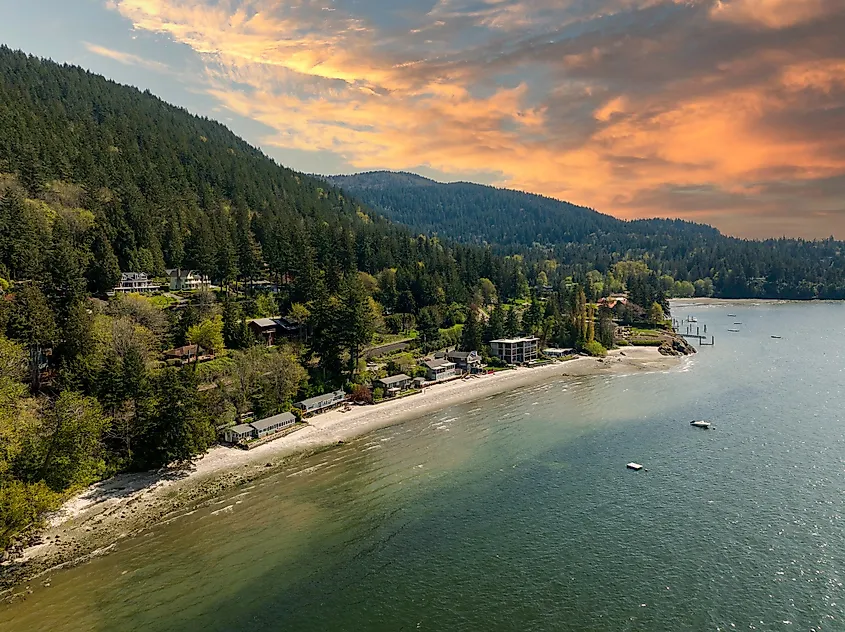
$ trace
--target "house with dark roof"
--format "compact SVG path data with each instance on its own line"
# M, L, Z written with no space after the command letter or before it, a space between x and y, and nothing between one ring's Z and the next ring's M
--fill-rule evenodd
M273 317L271 318L265 318L255 319L248 321L247 326L255 337L262 340L269 346L275 345L280 338L291 338L298 334L301 330L300 326L283 317Z
M388 395L394 395L409 388L413 382L413 378L403 373L375 380L375 383L382 386Z
M482 359L480 355L477 351L451 351L446 354L446 359L456 364L456 369L464 373L473 373L481 370L482 363Z
M294 407L301 410L304 415L311 415L326 411L341 405L347 400L347 394L342 390L332 392L312 397L295 403Z

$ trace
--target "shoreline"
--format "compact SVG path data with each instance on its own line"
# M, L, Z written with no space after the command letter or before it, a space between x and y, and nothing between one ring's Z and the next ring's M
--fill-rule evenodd
M135 536L187 505L201 503L233 487L249 482L297 459L305 458L362 435L454 406L556 378L620 374L668 370L678 365L682 359L663 356L653 347L626 347L610 352L606 358L581 357L540 367L509 370L466 380L457 380L429 386L420 394L371 406L355 406L348 412L336 410L310 418L308 425L293 433L249 450L216 446L184 468L157 472L125 473L95 484L72 497L48 518L35 543L0 566L0 600L16 597L11 592L15 586L51 571L81 563L94 556L107 553L120 539Z

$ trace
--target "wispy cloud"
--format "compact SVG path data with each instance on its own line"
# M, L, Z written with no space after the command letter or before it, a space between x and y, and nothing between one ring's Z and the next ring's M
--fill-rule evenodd
M146 59L134 54L123 52L87 42L83 42L86 49L90 52L100 56L105 57L126 65L138 66L150 70L160 72L169 72L170 68L166 64L153 60Z
M842 0L447 0L400 3L385 10L385 3L311 0L114 0L112 5L138 29L163 34L194 49L206 63L209 93L232 111L269 125L276 132L261 142L282 147L333 152L358 168L412 169L424 166L457 176L482 171L499 174L499 184L562 197L623 216L677 215L708 221L740 234L773 234L788 226L791 233L807 235L845 234L845 16Z

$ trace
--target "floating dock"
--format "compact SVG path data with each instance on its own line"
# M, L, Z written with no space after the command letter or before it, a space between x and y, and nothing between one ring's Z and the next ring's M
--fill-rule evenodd
M643 465L634 462L630 462L625 466L629 469L637 471L643 469Z

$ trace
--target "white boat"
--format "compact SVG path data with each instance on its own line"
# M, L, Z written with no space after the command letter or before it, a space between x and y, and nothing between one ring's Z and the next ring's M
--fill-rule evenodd
M776 335L772 335L771 338L776 339L780 339L783 337Z
M630 462L625 466L629 469L631 469L637 471L643 469L643 465L634 462Z
M699 420L695 421L691 421L690 424L691 426L704 429L710 429L711 425L711 423L707 421L702 420Z
M737 329L728 329L729 332L739 332L739 330Z
M698 322L696 317L692 316L691 315L688 319L688 322L693 323L694 323Z

